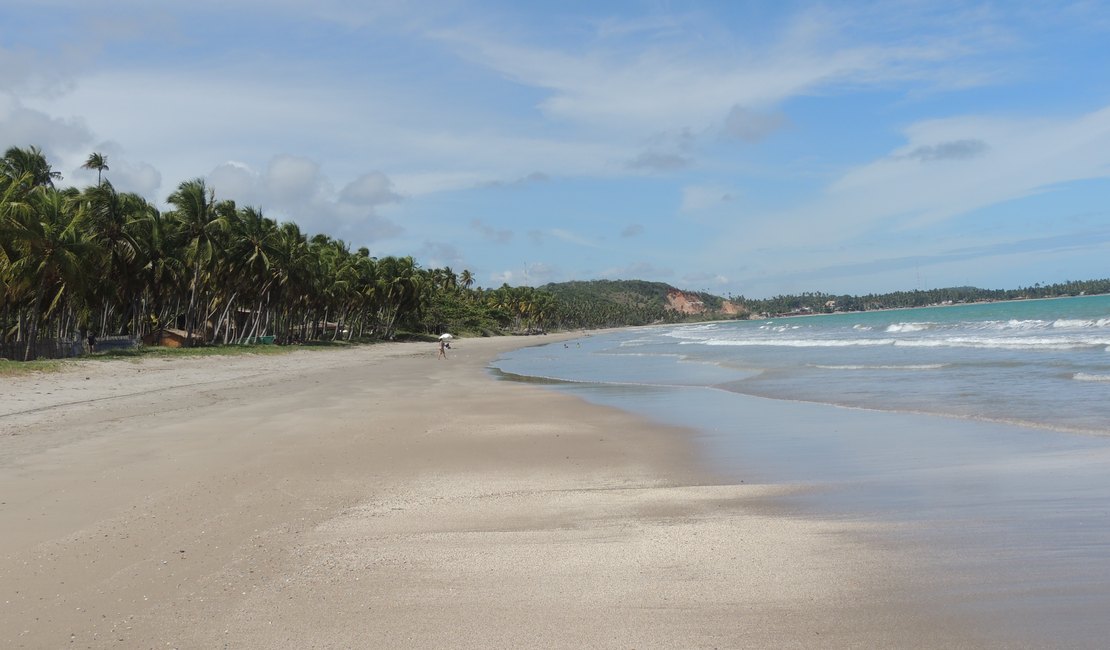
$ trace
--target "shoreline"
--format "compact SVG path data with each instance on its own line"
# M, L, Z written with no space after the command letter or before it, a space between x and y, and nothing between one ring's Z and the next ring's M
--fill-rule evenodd
M486 366L499 352L534 343L523 339L459 339L446 361L435 359L435 346L409 343L273 356L103 362L0 384L1 405L20 414L0 414L0 530L15 531L0 538L0 640L12 647L214 647L558 647L983 646L991 643L956 613L913 601L914 558L876 541L868 525L785 516L773 505L791 486L737 485L721 480L697 459L691 433L539 387L494 380ZM544 344L578 337L575 333L544 337Z
M828 312L792 313L775 314L750 318L745 320L764 321L779 318L793 318L813 316L827 316L841 314L861 314L875 312L905 311L922 309L1003 303L1028 302L1077 298L1101 297L1110 295L1110 293L1096 293L1094 294L1060 295L1037 297L1022 297L1007 299L988 299L965 302L938 303L906 307L888 307L873 309L836 311ZM728 322L727 318L723 321L711 321L714 322Z

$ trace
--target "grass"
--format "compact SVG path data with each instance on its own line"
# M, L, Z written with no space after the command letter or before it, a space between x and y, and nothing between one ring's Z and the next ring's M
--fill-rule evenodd
M380 343L378 339L358 339L351 341L310 341L296 345L235 345L205 346L190 348L173 348L150 346L106 351L69 359L42 360L27 362L0 360L0 377L11 377L43 372L56 372L64 369L68 362L75 360L88 360L92 361L122 359L140 360L146 358L163 358L168 359L198 357L251 355L281 355L304 349L340 349ZM413 342L436 342L437 336L405 332L399 332L393 340Z
M43 373L56 372L64 368L64 360L39 360L27 362L15 361L4 359L0 359L0 377L8 377L23 376L38 373Z
M173 348L153 346L143 346L131 349L112 350L88 355L80 358L90 360L132 359L153 358L176 358L222 356L238 356L246 354L262 354L266 355L283 354L293 351L296 346L256 345L228 345L226 346L208 346L189 348Z

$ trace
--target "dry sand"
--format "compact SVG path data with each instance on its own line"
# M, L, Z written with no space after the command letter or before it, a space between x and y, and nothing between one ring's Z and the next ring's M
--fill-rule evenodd
M427 648L959 647L985 644L956 616L914 600L912 561L856 524L787 517L768 507L787 487L722 484L700 467L689 435L535 386L494 380L484 368L498 352L539 339L460 339L447 361L437 359L434 344L388 344L341 351L299 351L286 355L74 362L62 373L0 379L0 646L18 648Z

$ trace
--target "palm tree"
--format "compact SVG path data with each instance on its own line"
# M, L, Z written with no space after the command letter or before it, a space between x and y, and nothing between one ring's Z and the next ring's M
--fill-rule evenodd
M13 179L4 174L0 174L0 313L4 313L8 305L15 302L12 298L12 265L20 255L15 246L15 220L21 211L27 209L23 199L30 184L30 178ZM0 341L4 340L5 332L0 329Z
M216 208L214 191L208 188L201 177L181 183L176 191L169 196L167 201L175 207L174 216L180 225L186 241L186 260L192 268L192 279L189 289L189 301L186 316L187 344L192 345L193 332L200 320L197 315L202 270L207 270L216 252L215 241L218 233L226 228L227 223Z
M109 169L107 162L107 157L102 154L97 152L92 152L82 167L86 169L96 169L98 173L98 177L97 186L101 185L102 181L102 172Z
M276 222L268 218L257 208L247 207L237 211L230 230L230 250L229 255L232 272L231 280L240 295L252 306L257 305L254 315L254 322L249 329L239 336L254 336L262 322L264 311L268 314L271 301L271 289L277 278L271 271L279 231ZM228 300L226 312L233 307L234 300Z
M41 323L59 304L65 295L79 289L88 276L84 262L91 258L94 249L82 227L84 208L65 194L46 187L37 187L28 196L26 202L16 205L10 204L5 225L5 236L10 237L19 256L11 263L9 272L15 281L34 288L31 302L24 360L35 359L37 341ZM47 304L48 295L53 295Z
M127 228L132 239L137 245L138 258L136 263L142 285L150 300L149 324L156 324L159 331L164 328L167 318L165 311L168 299L177 292L173 289L182 284L185 273L183 239L176 223L147 202L140 199L141 203L137 203L131 213Z
M59 180L63 177L60 172L53 171L41 150L33 145L25 149L17 147L12 147L7 150L0 162L0 171L13 180L20 178L31 186L36 187L44 186L54 188L54 180Z
M389 339L393 334L395 326L401 313L410 310L419 304L421 286L417 278L419 269L412 257L386 257L379 261L379 274L376 288L378 303L379 322L382 326L382 336Z
M100 319L100 332L127 330L136 335L183 319L190 339L212 319L224 341L271 332L317 338L331 321L338 324L332 335L391 337L400 327L429 332L451 328L484 329L498 322L513 329L540 327L552 322L585 322L628 317L620 310L601 313L593 302L554 300L529 288L471 289L475 275L468 269L457 275L450 267L423 269L410 257L373 258L366 247L353 252L348 244L329 236L305 234L293 223L278 224L253 208L238 209L232 201L216 202L214 192L199 178L181 183L167 200L173 209L163 214L139 195L117 192L103 174L108 168L106 156L94 151L83 166L99 171L95 187L54 189L60 174L52 170L40 148L9 148L0 159L0 337L15 334L23 357L33 356L35 343L48 328L64 339L87 326L94 314ZM249 308L251 317L244 321L236 316Z
M304 235L295 223L282 223L278 229L273 240L269 274L272 288L278 308L279 331L288 335L292 334L298 310L304 306L304 292L303 288L306 284L308 248L307 241Z

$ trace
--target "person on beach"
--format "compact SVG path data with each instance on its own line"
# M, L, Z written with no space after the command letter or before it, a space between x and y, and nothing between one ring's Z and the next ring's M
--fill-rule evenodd
M439 352L438 357L445 359L447 358L446 352L447 344L446 340L441 339L439 343Z
M91 353L95 352L97 339L95 333L90 332L87 337L87 341L90 354Z

